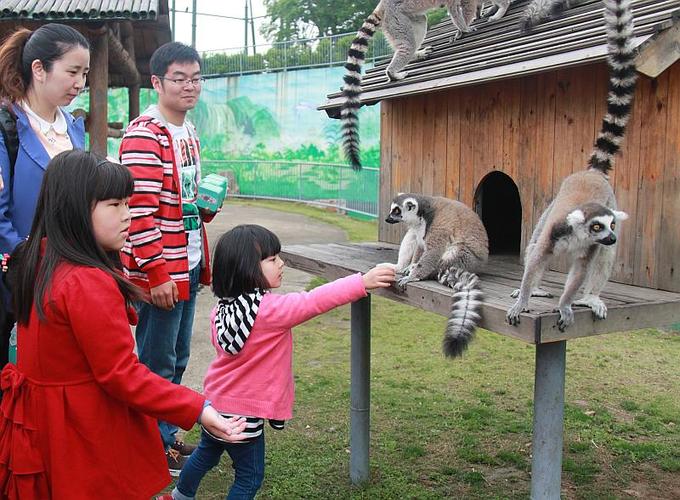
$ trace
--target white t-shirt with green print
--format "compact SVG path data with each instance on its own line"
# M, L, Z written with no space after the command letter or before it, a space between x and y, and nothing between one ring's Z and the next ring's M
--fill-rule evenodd
M198 190L197 185L200 174L200 161L198 153L198 145L193 135L189 131L186 121L181 127L168 123L168 128L172 137L176 163L182 186L182 209L185 229L187 234L189 271L200 263L202 254L201 221L196 203Z

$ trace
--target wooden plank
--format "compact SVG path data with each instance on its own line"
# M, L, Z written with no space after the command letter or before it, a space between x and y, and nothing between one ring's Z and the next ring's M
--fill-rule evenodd
M545 343L604 334L614 332L621 332L649 328L665 327L677 322L680 315L678 311L679 302L665 303L637 304L609 308L606 321L596 320L588 309L575 309L575 322L564 332L560 332L556 325L558 314L541 316L539 325L540 331L540 342Z
M636 60L636 67L639 72L651 78L656 78L673 64L680 58L680 23L674 26L654 37L653 41L649 41L641 47Z
M410 147L408 151L410 160L408 166L411 178L409 191L415 193L422 193L423 179L423 173L424 135L424 131L425 121L427 120L425 103L428 96L417 96L410 99L407 108L411 118L411 140Z
M557 313L553 312L554 299L532 301L532 313L522 313L519 327L512 327L505 322L505 312L515 302L508 294L519 282L519 277L512 277L481 273L481 285L485 295L480 327L532 343L539 342L550 342L626 330L662 326L680 321L680 294L611 283L616 289L628 291L620 296L621 302L626 295L642 298L636 303L616 304L614 299L608 299L609 309L608 318L604 321L594 320L591 311L585 308L575 308L575 324L563 333L556 328ZM285 246L282 251L282 256L289 266L332 279L367 270L378 262L393 262L396 257L397 246L378 242L366 244L322 244ZM376 294L446 316L449 314L452 290L433 281L410 283L404 294L393 288L380 290ZM505 258L492 259L493 269L502 269L504 274L507 269L522 269Z
M536 92L536 113L534 134L534 144L530 145L535 155L535 165L527 170L534 173L533 194L531 198L525 198L526 204L523 210L530 212L530 219L528 214L523 216L523 224L531 224L523 228L524 249L529 241L535 225L554 197L553 184L555 157L555 117L558 86L557 73L552 72L531 77L531 79L536 81L536 88L532 85L528 87L527 92Z
M431 190L432 194L439 196L446 196L447 157L448 151L448 143L447 139L448 129L448 96L446 92L440 92L430 96L430 100L434 110L433 117L434 124L433 137L434 140L433 145L432 164L426 167L432 169L432 186Z
M381 158L380 163L378 220L379 228L378 232L379 240L384 241L393 241L395 231L385 222L383 214L389 210L390 204L392 197L392 173L394 169L392 154L393 154L392 143L394 131L393 122L395 103L392 101L385 101L380 104L380 113L381 119L380 136Z
M639 233L636 229L639 178L638 171L640 164L639 159L643 108L640 104L642 97L642 88L638 86L636 92L631 117L628 124L621 150L615 161L613 173L611 177L619 209L628 213L629 219L621 224L619 238L617 242L617 257L611 279L622 283L633 284L634 280L635 259L635 250Z
M668 107L665 140L662 205L657 260L658 286L665 290L680 292L680 144L680 63L674 63L668 75L669 82Z
M639 179L637 210L637 219L634 227L639 237L636 242L634 276L634 284L643 286L656 287L658 283L658 268L656 248L658 246L662 204L662 188L665 144L665 129L668 107L668 94L669 74L665 73L655 81L644 77L640 78L638 84L642 90L642 98L635 104L641 107L641 124L640 153L638 169ZM677 120L677 116L672 118Z
M434 189L434 169L435 117L437 104L436 100L436 94L429 94L422 97L423 110L421 111L423 120L420 125L422 132L422 150L420 166L421 166L421 182L420 193L431 196L435 194Z
M464 112L462 108L461 97L462 91L458 89L447 91L446 105L447 103L447 125L446 136L447 140L446 165L446 179L445 196L454 199L459 199L460 193L460 169L462 149L461 134L461 117Z

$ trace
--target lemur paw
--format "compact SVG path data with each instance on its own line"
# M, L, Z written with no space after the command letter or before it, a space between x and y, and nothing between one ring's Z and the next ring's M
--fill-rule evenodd
M431 46L426 46L416 51L415 56L414 56L416 60L419 60L428 58L433 51L433 47Z
M598 296L591 295L587 295L578 300L574 301L573 305L584 306L589 307L592 311L594 316L598 319L606 319L607 315L607 307L604 303Z
M389 69L387 70L386 71L386 75L388 79L388 82L397 81L399 81L405 79L408 74L407 72L400 72L392 73Z
M506 319L509 324L513 326L517 326L520 322L520 314L525 310L525 306L518 300L506 313Z
M574 323L574 314L571 306L565 306L558 309L560 316L557 323L558 329L563 333L568 327Z
M404 292L406 289L408 283L414 281L407 275L400 278L396 280L394 285L400 292Z

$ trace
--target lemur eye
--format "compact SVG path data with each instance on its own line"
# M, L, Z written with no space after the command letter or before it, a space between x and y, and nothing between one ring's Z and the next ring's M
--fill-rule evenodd
M613 230L615 229L616 223L614 222L612 222L610 228L611 226L612 231Z
M396 206L393 210L393 214L394 212L397 216L398 215L401 213L401 209L397 207Z
M591 226L591 229L596 232L600 232L603 228L601 224L597 223L596 223Z

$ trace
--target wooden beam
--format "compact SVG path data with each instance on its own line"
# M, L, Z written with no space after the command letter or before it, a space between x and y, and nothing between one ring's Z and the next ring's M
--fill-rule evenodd
M90 100L89 122L90 150L100 154L106 155L107 151L108 119L107 120L108 110L109 46L109 37L99 30L91 32L90 38L91 46L91 69L89 74Z
M680 23L676 23L671 27L652 38L643 44L636 59L637 70L641 73L654 79L663 72L680 58Z
M135 63L134 58L130 55L121 42L109 27L107 30L107 37L109 49L109 62L116 71L122 75L128 85L138 85L140 82L140 75Z
M121 41L124 48L129 55L132 61L136 63L134 31L131 22L127 21L120 24ZM140 75L137 84L130 85L128 88L128 118L130 122L140 114L140 89L141 77ZM138 74L139 75L139 69L137 68Z

